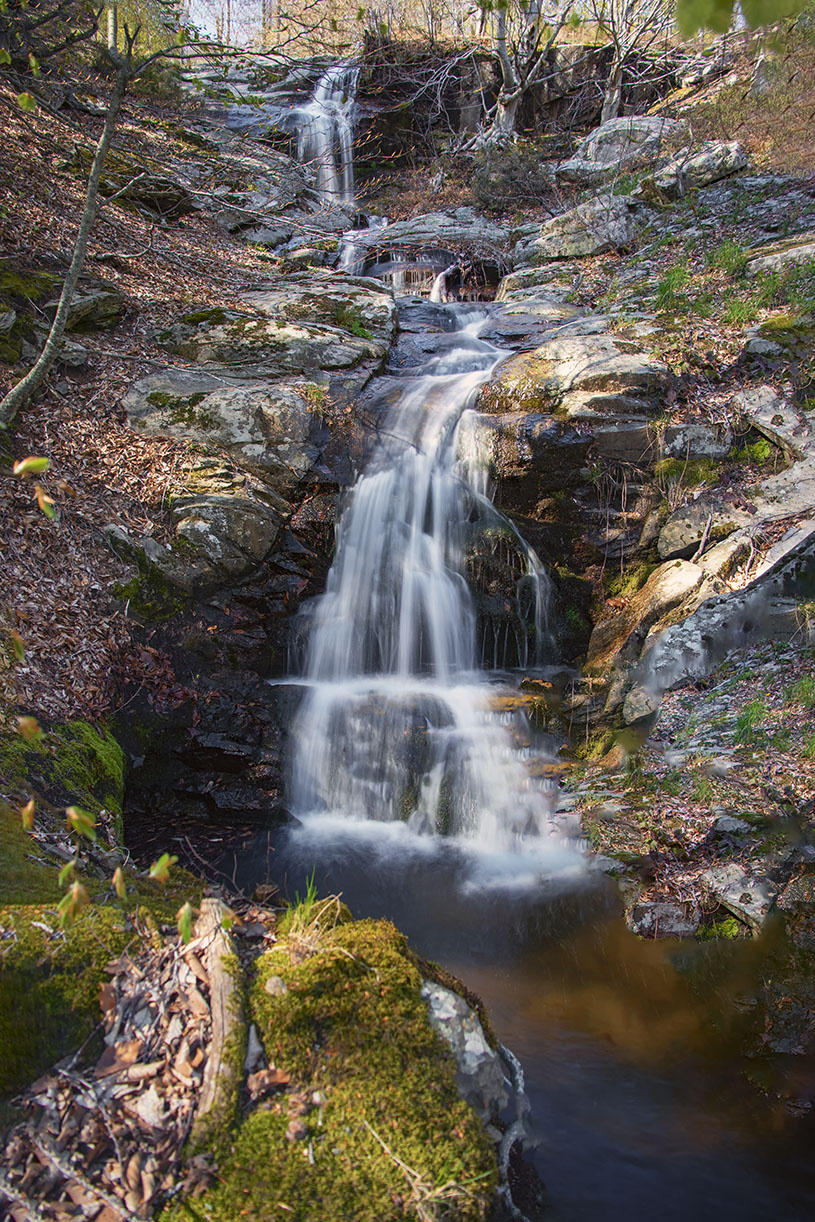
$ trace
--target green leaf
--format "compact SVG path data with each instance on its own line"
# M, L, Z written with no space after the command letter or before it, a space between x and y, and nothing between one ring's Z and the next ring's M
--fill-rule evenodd
M34 485L34 494L40 509L47 518L54 519L57 517L57 511L55 507L54 501L45 491L40 484Z
M27 112L32 113L37 110L37 104L36 100L32 94L28 92L23 92L17 96L17 102L21 109Z
M165 853L150 867L149 876L164 884L169 880L169 870L178 860L177 856Z
M59 872L58 879L59 886L63 887L73 880L76 863L75 859L66 863Z
M22 663L25 659L25 647L22 638L16 629L11 631L9 635L11 640L14 657L17 663Z
M123 870L119 865L113 874L112 884L118 898L122 900L126 899L126 884Z
M30 474L39 474L45 472L50 466L50 459L43 456L29 456L14 463L13 472L15 476L24 476Z
M41 71L39 63L33 53L29 52L28 59L29 67L32 74L35 78L41 76Z
M97 837L95 829L96 819L93 814L78 807L72 806L66 809L67 823L70 829L79 835L84 836L95 843Z
M42 741L45 736L39 724L35 718L28 716L22 716L17 719L18 732L27 741Z
M190 940L192 936L192 922L194 911L188 900L179 910L177 914L177 926L179 934L183 943L187 944Z
M12 61L9 52L4 48L0 48L0 65L10 65Z
M58 906L59 922L62 927L71 924L83 907L89 903L89 899L87 891L79 881L75 881L70 889L60 902Z
M35 802L32 798L27 804L20 809L21 821L23 830L27 832L31 831L34 827L35 815Z

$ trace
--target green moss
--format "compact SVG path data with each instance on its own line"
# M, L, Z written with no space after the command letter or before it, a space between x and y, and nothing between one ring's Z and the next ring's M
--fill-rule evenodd
M370 330L363 325L358 309L344 305L339 305L336 312L336 319L337 325L347 330L357 337L369 340L373 338Z
M149 568L127 582L114 584L113 590L114 596L125 602L140 619L150 622L161 622L172 617L185 609L189 601L188 595L177 587L172 585L153 568Z
M643 561L625 567L622 572L609 573L604 574L604 587L608 596L613 597L625 596L630 597L637 593L645 584L657 566L655 562Z
M747 928L733 916L729 916L702 927L696 935L698 940L703 941L732 940L742 939L749 935Z
M41 741L26 741L14 732L0 736L0 769L8 784L32 790L46 797L49 802L58 807L75 804L96 813L103 809L114 817L114 834L120 839L124 781L124 755L113 735L105 728L97 729L85 722L75 721L52 728Z
M720 465L710 458L702 458L688 461L680 458L666 458L656 462L654 470L656 479L663 483L679 483L688 488L698 487L711 482L716 479Z
M214 307L196 311L184 316L181 321L187 325L196 326L202 323L210 323L214 325L221 325L227 322L228 316L226 312L221 308Z
M486 1218L497 1180L495 1150L472 1110L457 1095L454 1062L447 1046L432 1028L420 993L421 975L403 937L388 922L362 921L342 924L321 933L318 948L281 944L262 957L251 997L252 1013L271 1063L288 1072L305 1097L325 1100L304 1115L305 1141L288 1140L286 1096L273 1096L246 1116L220 1169L219 1183L187 1210L183 1203L165 1212L165 1220L201 1216L217 1222L285 1216L301 1220L353 1218L365 1222L387 1222L405 1211L412 1187L398 1159L419 1177L419 1192L440 1215L465 1221ZM273 976L283 977L287 992L270 996L265 985Z

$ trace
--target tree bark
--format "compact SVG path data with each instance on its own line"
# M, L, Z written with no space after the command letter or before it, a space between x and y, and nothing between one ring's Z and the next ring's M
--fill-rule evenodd
M600 121L601 125L612 119L618 118L622 96L622 62L616 59L613 64L605 87L603 104Z
M28 401L47 375L57 355L60 341L63 335L73 294L84 266L88 238L97 213L97 201L99 184L121 104L131 73L130 60L117 57L117 76L106 115L104 128L99 140L93 162L87 187L84 207L71 263L64 282L57 310L43 350L32 368L0 401L0 428L8 428L19 410Z

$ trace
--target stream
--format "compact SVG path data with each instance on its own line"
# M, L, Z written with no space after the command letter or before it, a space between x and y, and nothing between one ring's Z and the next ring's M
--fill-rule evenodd
M387 917L404 931L418 952L445 965L484 999L500 1038L523 1063L537 1145L528 1155L548 1188L552 1222L802 1221L815 1217L815 1173L810 1160L811 1118L797 1119L771 1091L764 1097L745 1081L752 1065L738 1049L772 935L747 943L686 944L638 939L626 929L616 888L588 865L576 828L551 772L557 744L533 729L513 699L519 674L545 676L557 663L549 627L549 583L542 563L490 501L485 466L467 422L477 391L504 353L479 337L490 307L446 303L438 269L432 309L415 298L401 299L403 330L378 394L379 439L362 475L345 500L326 592L303 608L294 632L289 677L279 681L297 706L290 737L289 807L297 822L288 829L251 834L223 854L219 868L240 887L273 881L292 900L313 880L319 894L341 894L356 917ZM351 143L353 68L328 70L308 105L293 113L302 152L316 163L319 184L329 199L352 199ZM515 586L502 623L474 595L472 576L482 542L501 536L513 557ZM436 325L416 340L423 309ZM407 284L400 262L391 282ZM353 267L353 250L346 249L341 266Z

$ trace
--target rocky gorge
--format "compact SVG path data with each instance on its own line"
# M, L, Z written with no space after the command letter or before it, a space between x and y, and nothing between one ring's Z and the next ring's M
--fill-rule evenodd
M274 834L293 819L286 775L300 693L294 681L304 605L323 592L348 491L387 438L403 372L451 351L450 301L481 298L486 315L476 340L500 353L463 414L459 443L489 489L497 516L471 510L463 557L483 666L510 677L493 704L524 736L523 751L546 742L543 783L559 833L614 883L629 929L644 939L771 940L772 972L751 998L741 1046L774 1062L765 1091L806 1113L812 1102L788 1059L812 1056L812 525L809 389L815 198L803 179L755 170L734 141L698 141L679 116L630 116L603 126L554 167L550 219L490 219L467 203L366 227L357 205L319 198L313 173L254 135L234 135L222 97L186 116L172 159L161 159L161 200L141 198L167 231L185 215L250 253L252 268L157 319L138 317L139 376L121 378L115 409L125 448L145 446L146 466L167 445L159 504L148 513L94 517L118 610L161 681L139 676L105 718L60 718L26 692L28 662L8 669L50 737L28 741L8 735L3 762L10 861L27 859L12 807L33 795L53 811L75 798L104 824L107 841L79 855L91 877L122 861L124 844L142 864L169 848L213 884L231 867L212 842ZM413 1148L396 1147L369 1111L363 1150L330 1151L343 1164L384 1152L389 1167L366 1216L383 1218L421 1202L427 1216L482 1217L525 1133L523 1086L475 1000L409 950L396 932L314 904L276 925L260 889L237 923L247 998L245 1073L272 1076L232 1091L223 1128L206 1142L227 1177L198 1176L211 1216L233 1217L257 1172L256 1142L269 1140L275 1179L250 1200L257 1217L282 1183L304 1218L326 1209L329 1189L297 1168L312 1163L323 1118L356 1134L354 1059L380 1043L383 1019L363 985L398 994L408 1043L387 1048L374 1112L411 1131L440 1116L459 1163L440 1196L444 1167L408 1174L439 1135L421 1130ZM131 308L112 282L86 281L60 375L64 398L79 384L98 333ZM3 273L4 333L24 360L53 286L16 267ZM490 1091L478 1127L455 1091L455 1072L435 1070L427 1023L451 1025ZM4 910L13 967L24 924L40 919L36 954L50 954L52 886L43 873L38 911L21 916L22 894ZM155 882L132 882L154 937L196 881L163 900ZM303 1053L303 1029L333 1024L347 1077ZM421 1046L428 1074L406 1100L390 1099L390 1085ZM546 632L527 600L530 548L546 575ZM66 835L47 822L38 830L39 854L73 857ZM334 1166L321 1171L348 1217L356 1181ZM39 1048L11 1076L15 1091L55 1060ZM371 1003L370 1029L346 1046L348 1014ZM104 935L108 959L127 943L128 921ZM129 1207L148 1215L153 1196L141 1178ZM22 420L14 454L44 436ZM516 1094L516 1119L502 1118L507 1078ZM251 1060L252 1030L265 1048Z

